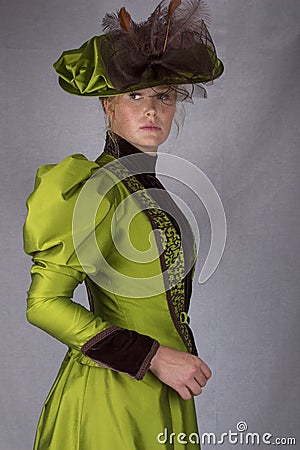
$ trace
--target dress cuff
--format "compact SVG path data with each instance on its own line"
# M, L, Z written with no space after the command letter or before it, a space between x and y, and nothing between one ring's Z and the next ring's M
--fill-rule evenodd
M81 349L82 353L96 362L100 365L116 371L123 372L135 379L140 380L144 377L150 365L152 359L159 347L159 343L154 339L149 336L141 334L133 330L124 329L114 326L112 326L98 334L85 343Z

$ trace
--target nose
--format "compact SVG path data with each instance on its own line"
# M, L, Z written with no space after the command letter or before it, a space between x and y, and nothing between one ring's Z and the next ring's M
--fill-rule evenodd
M157 112L157 106L155 103L155 98L151 97L149 97L145 99L145 115L148 117L152 117L156 116Z

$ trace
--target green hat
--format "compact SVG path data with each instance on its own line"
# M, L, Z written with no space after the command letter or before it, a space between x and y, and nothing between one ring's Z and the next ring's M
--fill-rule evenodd
M66 91L75 95L104 97L120 94L134 90L163 85L174 85L206 83L215 79L223 73L224 68L221 60L217 57L215 48L203 17L205 16L205 7L202 0L186 0L182 2L178 0L171 0L168 6L163 0L146 21L136 24L123 6L116 14L106 14L102 22L105 33L99 36L94 36L77 49L64 51L60 57L54 64L54 68L59 76L59 84Z

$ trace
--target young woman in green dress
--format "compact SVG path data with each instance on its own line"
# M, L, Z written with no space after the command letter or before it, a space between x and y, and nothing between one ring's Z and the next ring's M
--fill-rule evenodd
M68 349L56 379L45 401L38 425L34 450L117 450L200 449L197 422L193 397L199 395L211 375L211 370L198 355L187 318L195 263L195 246L191 229L184 216L156 176L157 149L169 136L177 104L188 91L182 86L204 83L221 75L223 68L201 15L203 6L200 0L182 5L178 2L161 2L146 22L135 24L124 7L115 15L107 15L104 20L105 34L92 38L76 50L65 51L54 65L62 88L71 94L100 97L110 126L103 151L94 162L79 154L70 155L60 162L39 167L36 177L34 190L27 200L28 213L24 227L24 249L33 258L32 281L28 293L27 317L29 321L67 345ZM83 281L86 286L90 308L86 308L72 300L74 289Z

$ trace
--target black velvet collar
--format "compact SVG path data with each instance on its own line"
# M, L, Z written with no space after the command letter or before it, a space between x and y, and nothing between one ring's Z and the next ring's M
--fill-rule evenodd
M127 160L125 166L130 169L154 176L156 175L156 171L157 155L149 154L142 151L133 145L123 138L116 134L114 135L118 144L118 150L107 132L105 145L104 152L109 154L116 158L121 158L129 155L136 154L141 155L137 158L130 158L130 161Z

